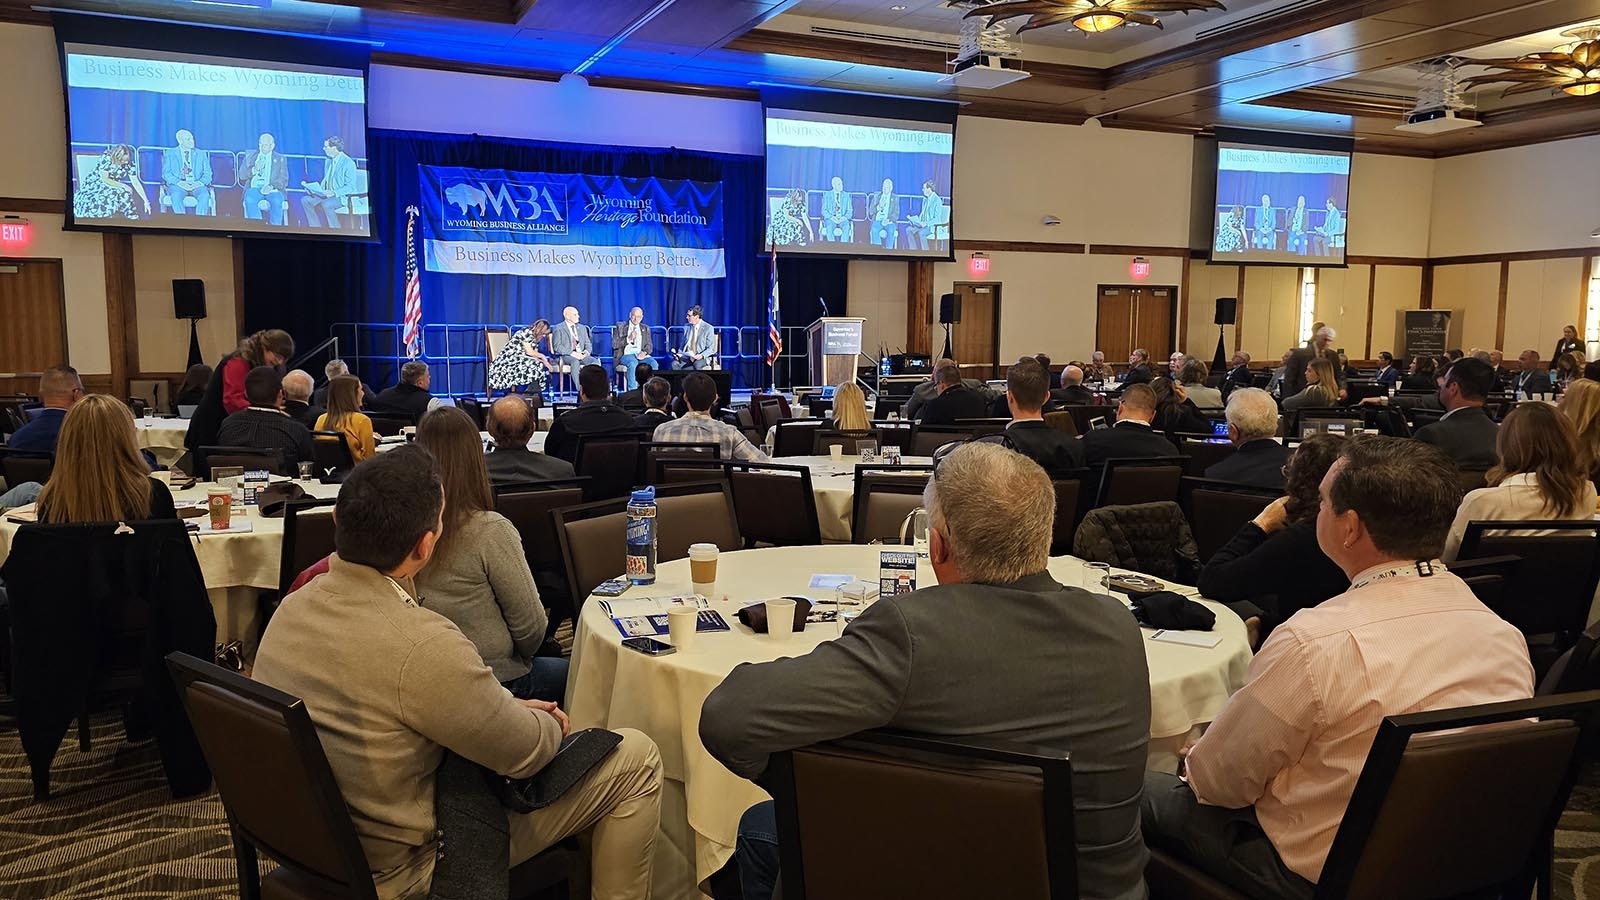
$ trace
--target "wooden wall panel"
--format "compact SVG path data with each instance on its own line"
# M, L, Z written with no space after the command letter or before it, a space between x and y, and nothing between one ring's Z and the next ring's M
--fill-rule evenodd
M930 353L930 323L933 319L933 297L934 263L930 261L914 261L908 263L907 296L906 353Z
M123 397L127 396L127 381L131 373L138 371L138 358L137 317L132 235L124 233L105 233L103 237L104 264L106 284L108 333L110 342L110 373L109 390L114 396Z
M1372 341L1370 355L1374 356L1381 351L1398 352L1400 342L1396 330L1399 311L1419 308L1418 299L1422 288L1423 268L1412 266L1384 266L1376 266L1373 278L1372 323Z

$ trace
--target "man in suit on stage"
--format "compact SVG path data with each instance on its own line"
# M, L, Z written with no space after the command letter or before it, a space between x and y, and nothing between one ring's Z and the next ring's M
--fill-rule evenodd
M1096 469L1102 468L1107 459L1134 458L1174 457L1179 455L1178 449L1151 428L1151 423L1155 417L1156 401L1154 391L1146 384L1132 384L1123 390L1116 425L1108 429L1093 429L1083 436L1085 459L1089 466Z
M553 351L561 358L561 362L569 366L575 374L585 365L599 365L599 360L592 355L592 333L588 326L580 324L578 311L575 307L569 306L563 309L563 321L555 325L549 337L549 343Z
M830 190L823 195L821 207L821 239L825 241L849 243L853 241L853 202L849 194L845 192L842 178L833 176Z
M321 182L301 182L307 194L301 198L301 206L308 227L320 227L319 210L329 229L341 229L340 208L349 211L348 198L357 191L358 166L345 151L343 139L335 134L324 141L323 152L328 159Z
M1239 351L1234 354L1228 371L1221 386L1222 396L1225 402L1233 390L1240 388L1247 388L1253 386L1254 377L1249 368L1250 355L1243 351Z
M990 400L984 394L969 388L964 384L959 368L952 364L940 368L934 375L940 394L927 402L920 421L924 425L955 425L959 419L986 418L990 411Z
M244 153L240 175L245 189L243 197L244 214L247 219L262 220L261 203L266 202L267 221L273 225L284 225L287 206L286 190L289 183L286 158L275 150L275 136L269 133L259 135L257 148Z
M696 305L687 310L686 319L689 325L689 329L682 352L678 354L675 369L687 369L704 370L713 368L715 348L715 331L712 325L703 321L701 307Z
M642 308L635 306L630 312L628 320L613 326L614 367L625 373L627 389L632 392L640 387L639 369L654 369L655 363L652 353L653 349L649 326L644 323Z
M175 132L177 146L163 150L162 158L162 177L173 214L189 214L189 208L185 200L192 197L195 201L194 214L203 216L212 214L212 195L210 186L214 175L207 151L197 149L194 135L187 128Z

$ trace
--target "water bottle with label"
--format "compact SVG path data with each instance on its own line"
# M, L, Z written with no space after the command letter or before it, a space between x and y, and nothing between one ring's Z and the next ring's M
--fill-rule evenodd
M886 354L881 357L880 364L880 375L884 377L892 376L892 362L890 357Z
M632 492L626 511L626 577L631 584L653 584L656 579L657 545L655 488L651 486Z

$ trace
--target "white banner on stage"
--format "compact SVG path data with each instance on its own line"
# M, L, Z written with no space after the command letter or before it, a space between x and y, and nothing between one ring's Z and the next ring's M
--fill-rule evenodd
M569 277L657 277L701 279L725 277L724 248L606 247L577 244L527 244L441 240L424 241L425 266L429 271L459 274L506 274L524 276Z

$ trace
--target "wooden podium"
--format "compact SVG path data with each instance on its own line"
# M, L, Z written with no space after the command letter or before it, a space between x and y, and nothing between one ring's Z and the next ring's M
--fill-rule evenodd
M836 385L856 380L856 360L861 351L864 318L846 317L820 317L807 327L808 365L809 380L812 385Z

